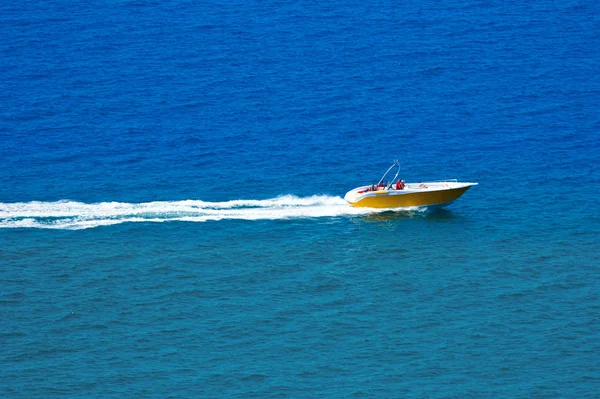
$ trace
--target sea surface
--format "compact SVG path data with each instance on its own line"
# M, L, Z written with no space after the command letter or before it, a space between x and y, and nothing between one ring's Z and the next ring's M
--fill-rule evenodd
M289 1L10 1L0 2L0 398L600 398L600 4L596 1ZM479 183L446 210L374 211L353 209L341 199L351 188L376 182L395 158L402 162L401 178L410 182L452 178Z

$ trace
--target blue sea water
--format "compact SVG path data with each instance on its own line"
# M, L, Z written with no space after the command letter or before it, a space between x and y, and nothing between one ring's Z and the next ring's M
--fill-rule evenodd
M598 213L600 126L600 8L598 2L581 0L524 2L440 1L415 2L201 1L0 2L0 397L13 398L151 398L377 398L598 397L600 390L600 217ZM376 181L395 157L402 161L402 177L408 181L453 178L480 183L444 211L362 212L348 207L341 198L349 189Z

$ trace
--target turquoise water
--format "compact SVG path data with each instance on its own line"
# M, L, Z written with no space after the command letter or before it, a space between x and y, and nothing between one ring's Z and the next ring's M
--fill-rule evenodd
M600 100L598 6L590 2L396 4L391 2L314 4L306 2L166 3L107 2L79 5L56 2L0 5L0 100L0 397L230 397L234 398L397 397L595 397L600 389L599 279L598 138ZM407 181L455 178L480 184L442 211L380 212L350 208L342 199L348 189L376 182L395 157L402 161L401 177Z

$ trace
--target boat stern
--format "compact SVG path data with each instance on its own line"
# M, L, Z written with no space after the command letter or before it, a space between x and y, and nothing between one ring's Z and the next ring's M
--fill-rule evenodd
M361 195L360 196L359 191L363 191L361 190L368 188L366 187L360 187L347 192L345 196L344 195L344 200L350 204L354 206L360 199Z

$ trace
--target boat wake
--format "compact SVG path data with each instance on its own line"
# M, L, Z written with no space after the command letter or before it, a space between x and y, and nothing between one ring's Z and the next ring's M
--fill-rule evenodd
M178 221L197 222L216 221L228 219L251 220L265 220L330 217L361 215L384 212L384 209L352 208L342 197L321 195L306 197L299 197L291 195L285 195L276 198L261 200L235 200L223 202L207 202L199 200L165 201L138 203L105 202L99 203L84 203L65 200L53 202L0 203L0 228L33 228L77 230L131 222L159 222ZM419 212L425 209L405 209Z

